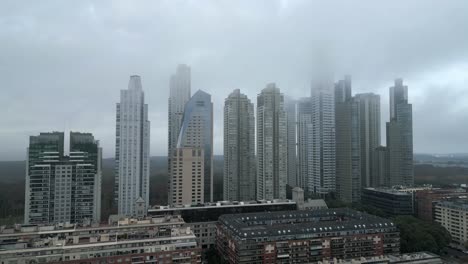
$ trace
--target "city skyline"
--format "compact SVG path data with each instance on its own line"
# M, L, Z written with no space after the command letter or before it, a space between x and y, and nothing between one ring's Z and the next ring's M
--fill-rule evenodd
M468 120L466 83L468 62L466 27L468 4L461 1L440 2L429 5L424 1L376 3L371 1L340 4L340 8L328 3L318 5L313 1L270 1L223 3L207 1L196 6L191 1L177 4L148 2L129 6L122 2L112 4L80 2L71 4L46 2L26 5L5 1L1 13L3 18L0 37L4 58L0 64L4 96L0 97L0 103L6 110L1 112L2 127L0 131L0 160L23 160L28 135L46 131L82 130L91 132L102 141L103 158L114 157L113 128L114 102L118 101L118 91L124 87L128 75L135 74L142 76L150 109L149 119L161 121L152 123L151 155L167 155L167 137L167 104L169 79L177 64L186 63L192 67L192 87L212 94L214 106L214 154L222 154L222 110L224 98L234 89L240 89L250 98L254 98L267 82L276 82L286 95L296 98L308 96L309 85L316 58L314 54L325 46L334 57L336 76L352 74L355 93L372 92L381 95L381 121L386 122L388 115L388 90L395 78L402 77L411 88L409 96L414 104L414 152L466 152L468 141L464 140L467 129L466 123L458 120ZM60 16L49 16L52 8L59 11ZM437 120L440 124L433 128L433 120Z

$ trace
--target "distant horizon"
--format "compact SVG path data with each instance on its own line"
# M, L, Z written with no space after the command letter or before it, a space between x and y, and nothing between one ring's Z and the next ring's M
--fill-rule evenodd
M468 152L464 153L464 152L455 153L457 152L451 153L431 153L415 152L413 156L420 155L428 155L435 156L439 155L440 156L461 156L465 155L468 156ZM27 159L21 160L17 160L0 160L0 162L17 162L24 161ZM152 158L162 157L163 158L167 157L167 155L153 155L149 157ZM106 160L111 159L115 159L115 157L104 157L101 159ZM222 157L225 155L221 154L215 154L212 156L217 157Z

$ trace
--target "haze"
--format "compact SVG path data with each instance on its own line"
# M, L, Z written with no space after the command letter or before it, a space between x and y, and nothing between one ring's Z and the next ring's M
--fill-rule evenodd
M224 100L233 89L240 88L255 104L257 95L269 82L275 82L284 94L297 98L310 95L310 79L315 68L320 67L317 56L323 53L329 54L336 80L349 73L353 78L353 93L372 92L381 94L382 126L388 119L388 88L396 77L401 77L409 87L410 101L413 105L414 135L414 152L440 153L468 152L468 1L444 1L255 1L27 1L3 1L0 5L0 106L0 160L24 160L29 136L48 131L72 131L92 132L104 148L104 157L113 157L115 140L115 105L119 100L119 90L126 89L130 75L137 74L142 77L143 87L150 112L151 130L151 155L167 155L167 105L169 78L179 63L189 64L192 69L192 93L200 89L212 94L215 111L214 134L214 154L222 154L223 127L222 114Z

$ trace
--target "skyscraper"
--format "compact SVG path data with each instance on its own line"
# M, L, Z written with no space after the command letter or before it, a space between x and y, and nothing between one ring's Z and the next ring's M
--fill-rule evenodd
M297 145L296 138L296 101L289 97L285 96L284 107L286 112L287 122L287 156L288 165L287 163L288 173L288 179L287 183L291 186L294 187L298 186L297 173L297 158L296 143Z
M150 122L148 119L148 106L145 102L140 76L133 75L130 78L127 90L121 90L120 99L120 103L117 103L116 120L116 153L115 157L116 163L116 196L118 203L118 215L137 216L136 204L138 200L143 200L145 205L145 210L148 208L149 198L150 138Z
M224 200L233 201L247 201L256 199L255 192L256 177L255 158L255 128L254 107L250 100L246 95L240 93L240 89L236 89L226 98L224 108L224 185L223 190L224 196Z
M297 163L298 161L297 172L298 175L297 180L297 185L302 188L306 193L310 192L308 187L312 185L311 177L312 173L312 106L312 102L310 97L298 99L297 106Z
M379 187L381 184L379 177L378 167L376 158L377 156L376 150L381 144L381 135L380 112L380 96L372 93L363 93L355 96L359 104L360 124L361 157L361 167L362 187Z
M360 114L358 101L352 97L351 90L351 80L350 76L346 76L346 78L335 84L335 108L336 138L336 192L339 198L343 201L347 201L356 202L360 200L361 188L361 162L360 158L361 153L360 148Z
M175 74L171 76L170 81L170 95L168 101L168 158L169 160L173 151L176 147L181 125L184 112L185 105L191 97L191 69L186 65L182 64L178 66Z
M184 113L176 148L171 155L176 158L179 153L180 149L189 149L198 153L198 149L202 149L203 157L197 158L197 162L203 162L203 165L196 168L203 168L203 179L200 180L203 182L203 195L202 202L213 202L213 111L213 105L211 101L211 95L203 91L198 90L185 105ZM189 174L180 173L171 170L169 187L170 189L169 204L180 204L176 194L180 192L180 177L189 177ZM192 184L192 195L195 195L198 190L198 184ZM176 161L172 161L171 167L174 168ZM186 162L192 163L191 159L187 159ZM180 164L177 166L189 166L185 164ZM194 196L192 200L197 200L198 198ZM175 184L177 179L179 184Z
M257 199L261 200L286 199L287 167L287 119L284 107L284 97L274 83L267 85L257 97Z
M389 177L389 185L399 185L412 186L414 183L413 158L413 139L412 116L412 105L408 103L408 87L403 85L403 79L396 79L394 86L389 88L390 94L390 121L386 123L387 133L387 138Z
M191 147L184 148L175 148L171 160L171 166L170 184L169 189L171 190L169 198L169 204L174 205L197 204L204 203L204 155L203 148Z
M38 136L31 136L28 151L28 157L26 165L25 210L25 224L49 224L70 222L71 223L81 223L87 220L93 222L100 222L101 206L101 183L102 171L101 167L102 151L99 146L99 142L94 140L93 134L73 132L70 133L70 156L64 156L64 132L53 132L51 133L42 133Z
M336 173L335 168L336 164L335 157L336 153L335 144L335 111L334 88L333 78L330 76L322 75L312 83L311 94L312 133L312 138L310 144L312 149L311 154L311 166L310 164L311 173L307 189L313 193L323 195L335 190L335 181Z

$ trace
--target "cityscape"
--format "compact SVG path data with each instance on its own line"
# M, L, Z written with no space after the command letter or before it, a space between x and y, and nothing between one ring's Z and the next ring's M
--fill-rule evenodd
M99 107L114 118L102 121L98 116L83 121L101 123L98 131L74 125L42 126L17 132L28 147L21 149L24 158L0 161L0 264L59 263L297 263L345 264L363 263L468 263L468 154L424 154L417 151L415 142L430 132L416 127L421 115L419 107L427 111L427 106L418 101L418 93L412 91L414 79L396 71L392 78L384 77L385 89L366 88L362 80L376 77L340 65L336 49L319 45L311 49L310 70L299 78L307 86L293 90L278 73L253 89L241 86L212 90L199 85L200 61L184 56L172 59L170 74L158 75L167 85L157 88L158 105L147 94L154 88L145 81L147 76L137 71L126 73L127 82L120 83L99 99ZM55 100L65 100L65 95L44 93L35 103L47 108ZM75 116L96 101L90 98L85 106L70 100L67 110ZM292 10L299 1L285 1L276 7L280 11ZM6 132L0 134L6 148L11 148L7 142L15 137ZM60 120L58 108L43 117ZM222 77L224 69L220 67L212 75L215 81ZM433 119L434 131L446 121ZM167 146L167 150L155 149L153 141ZM89 12L96 16L98 5L91 4ZM446 87L445 94L456 93ZM84 97L94 97L102 92L97 92ZM424 141L435 146L443 143ZM438 133L437 138L449 137Z

